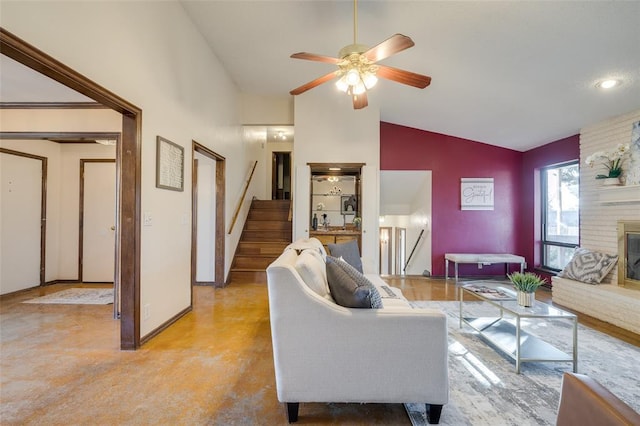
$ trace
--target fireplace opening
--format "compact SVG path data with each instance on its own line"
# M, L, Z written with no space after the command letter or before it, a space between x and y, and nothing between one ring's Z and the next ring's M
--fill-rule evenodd
M618 224L618 285L638 290L640 290L640 221L619 221Z

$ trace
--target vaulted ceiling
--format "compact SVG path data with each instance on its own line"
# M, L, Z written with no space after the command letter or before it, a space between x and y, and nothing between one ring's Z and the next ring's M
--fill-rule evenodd
M410 36L417 45L381 62L388 65L432 76L432 85L422 90L383 80L369 92L369 103L379 106L383 121L446 134L522 151L578 133L582 127L640 108L640 2L632 1L448 1L362 0L358 3L358 42L372 46L398 32ZM290 59L292 53L304 51L335 57L339 49L353 42L353 3L347 0L307 1L253 1L181 0L183 8L242 92L275 97L288 97L290 90L335 69L335 65ZM64 101L84 102L88 99L37 79L37 75L13 73L20 69L2 57L0 97L3 102ZM595 87L599 80L612 77L623 81L619 87L606 91ZM328 83L311 90L324 90L332 96L345 96ZM25 84L36 90L20 90Z
M432 76L432 85L422 90L382 80L369 94L369 103L379 105L383 121L451 135L523 151L577 133L584 126L640 108L640 1L449 1L361 0L358 4L358 42L371 47L398 32L414 39L415 46L381 62L388 65ZM291 59L290 54L303 51L335 57L341 48L353 42L353 3L349 1L181 1L182 5L242 92L287 97L290 90L332 71L335 65ZM621 86L606 93L594 86L599 80L609 77L623 79ZM330 82L311 90L334 91L336 97L342 96Z

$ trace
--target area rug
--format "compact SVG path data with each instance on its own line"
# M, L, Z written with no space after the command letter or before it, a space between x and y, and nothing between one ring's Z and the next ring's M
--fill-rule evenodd
M100 305L104 305L113 303L114 293L112 288L69 288L71 289L64 290L39 297L22 302L22 303L39 304L77 304Z
M440 425L488 425L555 425L560 394L562 373L572 371L572 363L522 363L521 374L515 374L515 362L490 346L468 326L459 327L459 302L411 302L415 307L438 308L447 313L449 334L449 374L450 394L449 403L444 406L440 420ZM640 413L640 348L584 326L578 325L578 373L588 375L602 384L631 407ZM528 322L525 328L528 332L539 336L566 352L571 351L572 328L568 321L557 321ZM424 404L404 404L413 426L427 424ZM465 311L475 315L495 315L496 309L483 302L465 303Z

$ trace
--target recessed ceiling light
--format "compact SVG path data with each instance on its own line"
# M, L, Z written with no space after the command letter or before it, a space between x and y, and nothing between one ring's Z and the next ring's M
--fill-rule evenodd
M618 86L621 84L621 80L615 79L608 79L600 81L596 84L596 87L604 89L610 89Z

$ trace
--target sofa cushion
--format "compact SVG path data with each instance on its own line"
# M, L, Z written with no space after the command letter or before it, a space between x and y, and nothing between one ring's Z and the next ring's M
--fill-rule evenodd
M329 290L327 282L327 277L325 264L320 253L315 249L304 249L301 254L296 258L295 269L300 275L307 286L317 294L323 297L327 297Z
M558 275L560 277L567 278L590 284L598 284L602 281L615 265L618 258L618 255L611 255L582 248L576 248L572 259Z
M327 277L331 295L338 304L345 307L354 308L382 308L383 304L379 293L375 287L367 278L346 262L331 256L327 256L326 265Z
M354 267L357 271L361 273L363 272L362 261L361 259L357 241L356 240L352 240L344 243L327 244L332 257L341 258L350 265Z

